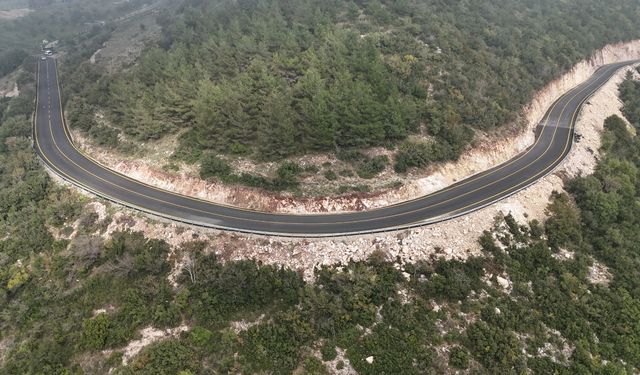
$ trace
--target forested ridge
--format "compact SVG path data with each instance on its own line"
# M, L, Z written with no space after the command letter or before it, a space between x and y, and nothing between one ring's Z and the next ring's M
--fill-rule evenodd
M569 194L552 194L548 221L520 225L510 216L495 218L495 229L479 238L483 252L465 262L438 260L410 264L387 258L383 252L375 252L369 260L315 269L315 282L305 282L297 272L248 260L230 262L204 252L207 242L194 240L173 250L165 241L146 239L142 233L118 232L102 237L112 219L109 211L104 219L85 207L86 200L52 183L36 160L28 140L33 89L28 82L21 87L21 97L0 101L0 275L0 374L147 374L270 373L325 374L349 366L363 374L471 373L476 374L633 374L640 368L640 257L636 240L640 235L640 214L637 202L640 197L640 137L631 134L624 121L616 116L606 119L601 159L594 174L566 182ZM123 348L143 327L171 328L186 324L188 331L150 345L123 365ZM167 281L174 257L186 254L190 257L174 286ZM628 87L638 84L629 77L620 87L625 107L639 100L629 94ZM603 269L604 279L594 279L593 268ZM237 330L238 321L252 322Z
M639 37L635 21L640 15L638 4L634 0L504 1L363 1L257 0L218 2L192 0L185 2L178 17L164 13L158 19L163 28L162 39L125 72L100 79L101 72L88 65L65 78L72 125L88 131L102 144L114 147L123 140L119 133L136 142L157 139L172 133L180 134L180 145L174 156L194 163L210 153L230 156L239 155L261 160L273 160L315 152L336 152L382 145L397 150L394 164L398 173L437 161L456 159L473 138L474 130L489 131L517 120L518 111L531 99L532 93L604 44ZM95 111L104 111L112 127L95 121ZM407 141L412 133L424 136L422 141Z

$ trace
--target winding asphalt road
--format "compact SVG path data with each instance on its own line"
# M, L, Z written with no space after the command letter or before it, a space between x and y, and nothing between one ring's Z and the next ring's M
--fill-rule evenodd
M635 62L631 61L604 66L594 73L587 81L572 89L555 102L538 125L536 142L529 149L507 162L424 197L378 209L355 213L300 215L274 214L242 209L213 203L163 190L126 177L99 164L74 146L63 117L55 58L38 61L37 108L34 121L34 147L39 157L54 173L73 184L108 200L157 216L194 225L244 232L293 236L318 237L347 235L387 231L424 225L456 217L481 208L522 190L550 172L559 165L570 151L574 135L573 127L582 104L621 68Z

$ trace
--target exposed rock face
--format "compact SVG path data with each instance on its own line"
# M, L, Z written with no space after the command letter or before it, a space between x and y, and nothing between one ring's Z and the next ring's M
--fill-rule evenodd
M0 98L5 97L11 98L19 95L20 91L17 83L17 79L22 70L17 70L5 76L0 78Z
M608 285L610 281L611 281L613 277L610 271L605 265L594 260L592 266L589 267L589 271L588 278L591 283L596 284Z

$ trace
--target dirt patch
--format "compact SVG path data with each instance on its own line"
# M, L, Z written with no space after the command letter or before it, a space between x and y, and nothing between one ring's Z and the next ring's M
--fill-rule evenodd
M22 71L18 70L5 76L0 79L0 97L17 97L20 93L17 83L17 77Z
M162 330L151 327L144 328L140 331L141 339L130 341L127 346L123 349L122 364L125 365L143 349L151 344L171 337L175 337L181 333L187 331L190 327L183 325L175 328Z
M14 83L13 88L4 92L2 96L11 98L13 97L17 97L20 93L17 83Z
M595 284L608 285L612 278L613 277L608 268L603 264L593 259L593 264L589 268L588 279L591 283Z
M575 347L569 344L559 331L545 327L549 336L554 338L555 344L551 344L550 342L545 343L543 347L539 348L536 357L544 357L548 358L555 363L561 364L566 366L568 360L574 352Z
M331 374L338 375L355 375L359 373L355 370L352 366L349 360L346 356L346 351L340 348L336 348L337 355L335 359L324 363ZM322 358L319 355L318 358Z
M238 186L232 186L201 180L197 172L197 166L177 165L178 172L168 171L165 167L176 142L175 137L169 137L169 141L144 144L142 153L127 157L98 147L78 132L74 132L74 140L88 153L105 165L131 177L161 188L219 203L272 212L296 213L357 211L381 207L419 197L437 190L510 159L524 150L534 142L534 129L550 105L559 97L573 87L590 77L599 66L613 62L640 58L640 40L631 42L607 46L593 54L591 58L576 65L572 70L548 85L536 95L533 101L522 113L519 120L502 128L498 134L478 134L473 147L464 153L458 161L440 164L402 176L396 175L389 167L374 180L362 180L355 177L344 177L339 180L338 184L351 185L365 182L373 188L373 193L358 193L336 196L329 191L332 184L324 178L322 171L303 179L303 197L293 196L289 194L272 194L260 190ZM312 155L302 158L291 159L304 166L327 166L336 172L348 166L330 155ZM237 159L232 164L237 170L253 173L269 172L276 167L271 163L256 164L247 160ZM595 121L600 121L595 111L601 109L604 104L610 112L618 103L617 99L601 102L595 98L590 101L595 105L585 107L582 117L588 117ZM388 154L389 150L373 149L368 151L369 156ZM588 170L590 166L584 165L579 158L579 170ZM588 128L582 136L588 136ZM575 172L574 168L568 167L570 171ZM598 128L602 124L592 124ZM588 143L593 140L581 140Z
M92 317L94 318L101 314L108 314L113 313L116 309L116 307L112 305L109 305L103 308L92 310Z
M26 8L21 8L23 9L1 10L0 11L0 21L3 20L12 20L24 17L25 16L31 12L31 10Z
M265 318L265 314L261 314L255 321L248 321L244 320L238 321L234 321L230 322L230 327L236 334L240 334L242 332L246 331L252 327L262 323Z
M556 253L552 254L552 257L557 260L561 261L565 261L572 260L575 258L575 252L573 252L562 248Z

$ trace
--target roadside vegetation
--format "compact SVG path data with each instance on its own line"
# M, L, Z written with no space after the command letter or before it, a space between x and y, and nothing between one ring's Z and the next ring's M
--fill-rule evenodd
M389 162L398 173L457 158L474 137L474 131L492 131L518 120L518 113L538 89L604 44L639 37L635 22L638 6L633 0L616 0L616 6L596 0L542 1L511 0L498 4L484 0L465 3L412 1L277 1L214 2L193 0L185 2L178 15L160 14L161 40L147 50L132 68L111 76L87 63L64 78L72 125L89 132L102 146L115 147L160 139L170 134L179 135L179 144L172 157L195 164L214 157L226 159L241 157L261 161L278 161L312 153L339 153L385 146L396 155ZM108 126L94 117L97 111L105 115ZM375 176L379 166L366 170L363 176ZM233 179L225 181L253 185L248 179ZM422 141L410 140L409 135L419 135Z
M221 373L328 374L349 366L363 374L480 373L588 374L597 373L635 373L640 366L640 256L636 243L640 233L640 213L636 203L640 197L640 137L631 134L623 120L614 116L606 120L601 160L595 174L566 182L569 194L554 194L548 207L550 218L544 223L517 224L511 216L495 219L495 230L481 237L482 256L466 261L438 261L409 264L387 259L379 251L366 261L316 269L314 283L304 281L298 272L248 261L226 261L203 251L207 244L196 240L173 250L165 241L148 239L140 232L117 232L103 237L111 218L108 212L103 220L86 207L87 199L55 183L44 171L30 147L31 121L35 91L33 69L23 62L18 97L0 99L0 374L107 374L196 374ZM189 330L152 344L123 364L123 349L144 327L173 328L186 325ZM203 177L250 181L250 177L235 172L212 149L202 151ZM630 77L619 88L626 118L637 128L640 85ZM362 178L373 175L390 161L340 149L342 159L352 160ZM295 184L295 177L311 171L283 162L274 179L255 182L274 189ZM191 257L174 286L168 280L174 257L187 254ZM403 146L408 168L421 166L422 146ZM99 45L108 28L70 39L88 46ZM67 56L81 66L89 51L81 49ZM336 178L339 171L326 170L327 179ZM66 74L82 77L70 67Z
M620 87L620 99L624 102L623 114L634 127L639 128L640 126L640 82L632 79L632 75L630 73ZM640 74L640 68L638 68L638 74Z
M20 96L0 103L0 374L51 374L110 373L123 374L287 373L326 374L348 366L363 374L477 373L482 374L550 374L634 373L640 365L640 256L635 242L640 235L640 211L635 203L640 197L640 138L631 134L620 117L606 119L602 159L593 175L567 181L568 194L553 194L548 207L550 218L544 223L517 224L511 216L495 218L495 229L479 238L483 255L466 261L439 261L402 264L377 251L366 261L316 269L314 283L305 282L297 272L248 260L226 262L203 251L207 244L196 240L173 250L164 241L146 239L142 233L116 232L106 239L100 235L111 218L101 220L84 209L85 200L53 183L36 160L29 143L33 83L23 85ZM123 349L144 327L171 328L186 325L189 330L147 346L123 366ZM171 251L190 257L175 287L168 282ZM632 106L639 96L631 96L627 88L636 84L629 79L620 86L625 106ZM212 172L228 173L213 162Z

